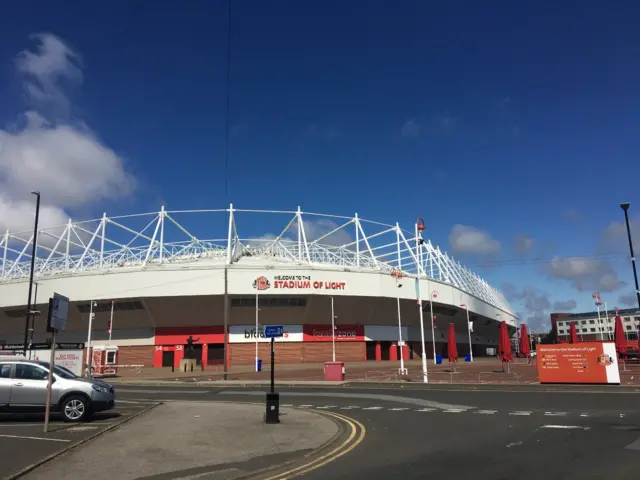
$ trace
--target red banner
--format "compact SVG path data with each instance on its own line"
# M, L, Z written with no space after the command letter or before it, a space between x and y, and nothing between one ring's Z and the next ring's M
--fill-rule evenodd
M333 338L331 325L303 325L303 341L307 342L332 341ZM335 325L335 341L365 341L365 330L364 325Z

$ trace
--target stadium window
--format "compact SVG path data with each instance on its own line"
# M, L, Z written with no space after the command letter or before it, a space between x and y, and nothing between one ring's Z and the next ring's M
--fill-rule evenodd
M590 331L593 333L597 332L596 331L596 329L594 328L590 328Z

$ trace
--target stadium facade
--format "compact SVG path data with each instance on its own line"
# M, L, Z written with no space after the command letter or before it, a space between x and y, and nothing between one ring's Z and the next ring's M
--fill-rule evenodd
M230 365L249 364L254 362L257 336L260 358L267 358L267 340L262 337L263 325L284 324L286 336L278 341L279 362L319 362L331 360L334 335L338 361L381 361L417 357L421 354L419 296L422 300L427 357L446 353L448 324L455 324L460 355L468 351L467 311L472 324L471 342L474 355L482 356L498 345L499 322L504 320L513 334L518 319L501 293L423 237L421 219L409 230L359 218L330 216L293 211L237 210L231 205L228 209L150 213L77 222L39 230L35 260L35 300L32 343L47 342L46 321L48 299L55 292L68 296L71 302L67 330L60 334L59 342L86 343L90 313L94 314L92 325L92 343L105 345L108 341L119 347L118 363L161 367L179 364L189 335L195 339L199 359L204 366L223 362L225 355ZM27 299L33 235L28 232L8 232L0 238L0 344L23 344ZM223 234L212 238L216 225Z

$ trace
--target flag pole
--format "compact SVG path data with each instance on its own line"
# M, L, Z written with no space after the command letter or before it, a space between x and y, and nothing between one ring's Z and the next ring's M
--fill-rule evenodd
M109 337L108 342L109 346L111 344L112 336L113 325L114 307L114 301L112 300L110 316L109 329Z

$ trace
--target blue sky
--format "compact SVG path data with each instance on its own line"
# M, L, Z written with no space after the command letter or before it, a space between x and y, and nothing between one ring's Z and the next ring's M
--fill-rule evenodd
M640 64L637 60L639 6L626 1L612 7L596 1L573 2L377 1L372 2L233 0L228 199L225 195L224 161L227 30L226 1L192 2L188 4L114 1L99 5L76 1L50 2L36 0L5 7L0 24L0 139L4 144L0 165L0 228L30 225L27 191L36 183L48 205L43 219L84 218L157 210L163 202L169 209L221 208L230 200L239 208L290 209L359 216L410 228L418 215L425 219L428 237L506 292L520 315L534 326L542 325L556 306L591 309L591 291L600 290L610 305L625 306L633 290L619 202L637 200ZM27 176L24 152L53 151L57 154L34 154L39 175ZM73 181L54 191L44 170ZM25 49L36 54L40 62L19 63ZM81 146L64 161L75 140ZM38 114L28 122L23 115L27 110ZM36 52L49 39L49 50Z

